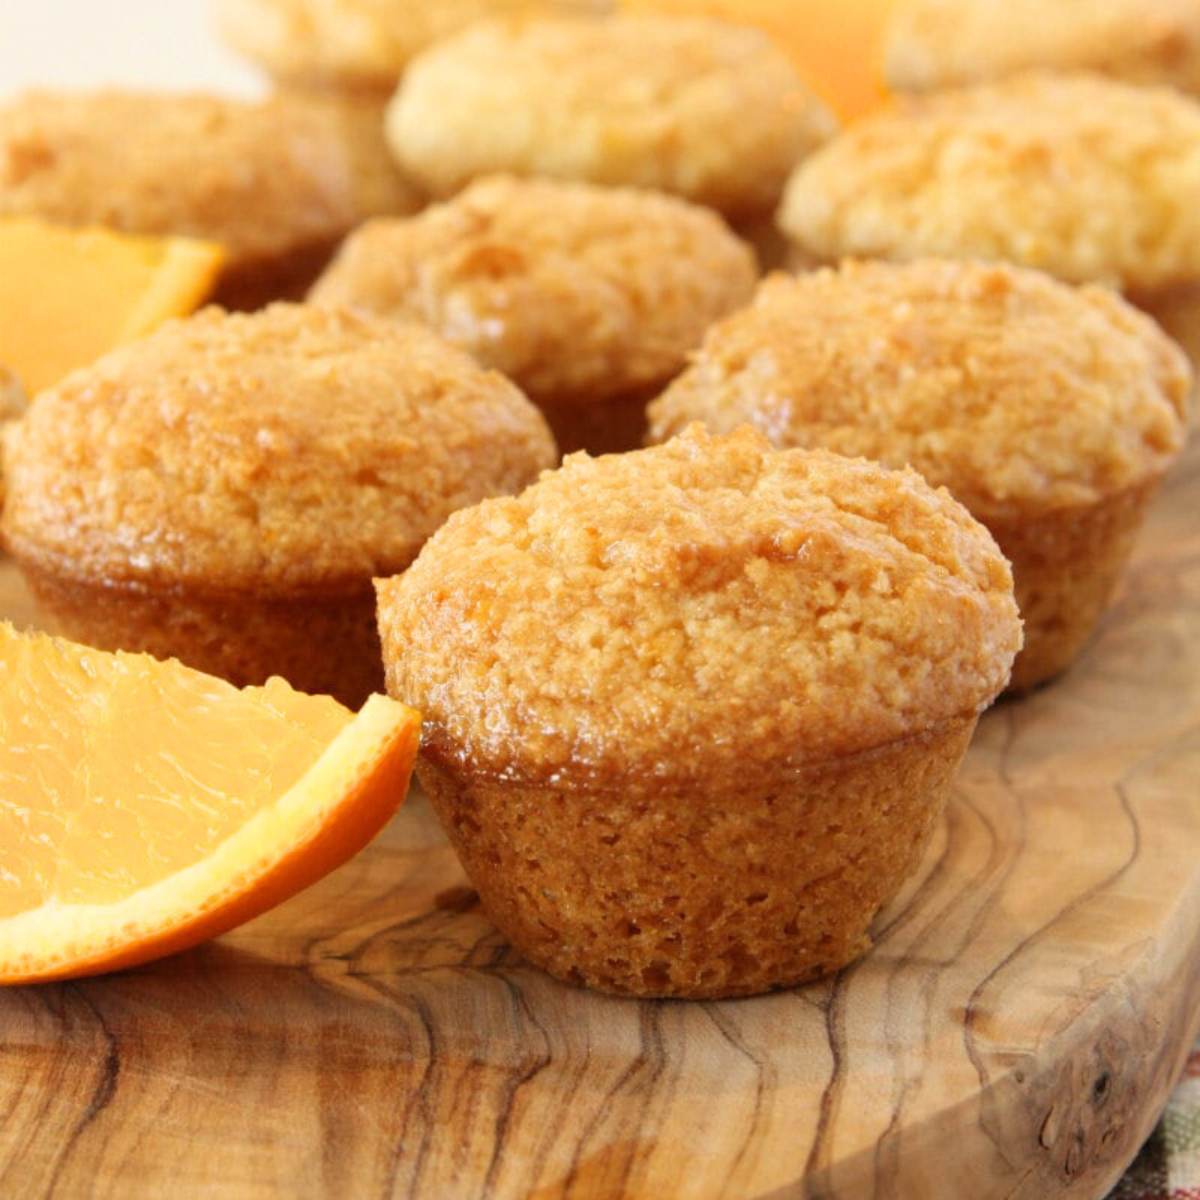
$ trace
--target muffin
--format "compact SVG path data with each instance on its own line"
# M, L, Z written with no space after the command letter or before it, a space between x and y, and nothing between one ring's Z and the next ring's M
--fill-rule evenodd
M0 107L0 216L31 215L73 226L97 225L134 233L187 235L223 243L230 261L217 298L234 307L254 307L272 297L301 294L323 267L339 240L365 218L379 213L412 211L417 195L378 149L380 136L376 127L374 153L363 147L368 134L340 111L283 97L256 104L206 96L106 91L93 93L31 92Z
M553 181L493 177L471 185L455 199L409 219L376 219L352 235L309 296L312 303L346 306L395 319L424 323L486 365L505 372L545 413L561 450L622 451L641 445L645 430L645 405L682 367L710 323L748 301L757 279L753 255L713 213L664 194Z
M246 685L277 674L306 692L327 692L355 707L383 683L371 579L407 568L428 536L456 509L524 486L557 457L540 413L502 376L486 371L424 329L282 303L246 316L213 309L166 325L145 340L122 347L42 393L8 435L3 537L43 609L69 636L105 649L147 650Z
M990 530L1012 565L1017 599L1025 624L1025 646L1013 669L1012 688L1028 688L1059 673L1077 656L1103 611L1129 555L1142 517L1164 474L1183 446L1190 373L1185 358L1155 324L1106 288L1061 284L1038 272L975 262L924 260L907 264L853 263L796 277L774 276L763 283L753 305L712 329L690 367L650 408L650 439L662 442L697 420L719 434L749 423L780 447L820 447L896 467L911 466L935 486L944 486Z
M886 72L892 87L902 90L930 90L985 81L1040 67L1064 70L1092 70L1138 83L1167 84L1191 92L1200 92L1200 5L1193 0L1003 0L900 0L891 15L886 42Z
M578 454L516 498L493 500L454 515L402 577L377 583L389 692L420 704L426 721L419 775L490 917L526 958L562 980L638 996L720 997L793 985L841 967L868 948L870 921L916 868L982 708L1003 688L1022 637L1008 567L987 531L944 491L935 491L915 474L818 451L776 451L754 430L713 439L697 426L663 447L596 459Z
M230 47L257 63L280 82L299 87L391 93L410 59L428 46L484 17L546 11L605 12L612 6L610 0L360 0L214 0L218 30Z
M627 15L598 20L575 18L482 22L422 53L413 61L388 111L387 136L403 170L436 197L452 195L478 176L501 172L658 189L712 208L737 221L755 222L774 208L790 169L833 131L833 117L804 87L786 55L762 32L706 19Z
M857 123L798 168L788 186L779 222L793 243L798 265L835 262L846 255L905 260L932 255L1003 260L1041 269L1069 282L1099 282L1115 287L1170 328L1200 330L1200 209L1189 199L1200 190L1200 105L1170 89L1141 88L1095 76L1030 73L992 84L898 100L890 109Z

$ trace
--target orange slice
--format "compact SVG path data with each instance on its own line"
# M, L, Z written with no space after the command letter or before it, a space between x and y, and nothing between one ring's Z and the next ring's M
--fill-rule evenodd
M705 15L762 28L788 52L805 82L835 113L842 122L849 122L878 106L888 96L884 72L884 44L886 28L894 0L622 0L628 11Z
M280 903L346 861L370 841L396 810L406 794L421 722L414 710L376 695L355 715L330 698L299 694L279 678L244 690L181 665L135 654L111 654L0 625L0 984L15 984L98 973L143 963L218 935Z
M90 363L115 346L147 334L168 318L191 313L213 293L225 259L224 250L212 243L182 238L133 236L99 229L79 230L55 226L32 218L0 219L0 360L14 371L30 395L55 383L71 370Z

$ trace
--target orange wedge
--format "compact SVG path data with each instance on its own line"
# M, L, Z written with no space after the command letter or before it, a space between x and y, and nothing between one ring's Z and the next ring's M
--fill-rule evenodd
M893 0L622 0L628 11L705 15L762 28L788 52L805 83L832 109L842 122L849 122L878 106L887 96L884 68L884 40Z
M33 218L0 219L0 360L13 370L30 395L52 385L71 370L89 364L115 346L149 333L165 320L193 312L213 293L226 257L221 247L209 242L173 237L143 237L96 229L78 230L55 226Z
M416 712L382 696L373 696L356 716L330 698L299 694L280 679L243 690L178 664L132 654L111 654L0 625L0 983L15 985L126 968L194 945L253 918L313 883L357 853L384 825L405 797L418 742L420 719Z

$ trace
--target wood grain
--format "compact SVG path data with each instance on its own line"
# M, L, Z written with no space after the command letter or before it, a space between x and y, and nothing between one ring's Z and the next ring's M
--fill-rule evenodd
M1149 1131L1197 1031L1200 952L1200 458L1194 448L1157 507L1130 579L1086 658L1065 681L987 716L921 877L879 922L877 950L834 981L758 1000L697 1004L624 1002L565 989L519 962L482 916L424 803L416 798L371 850L308 893L220 942L123 976L0 993L0 1196L419 1197L660 1198L774 1197L1046 1200L1103 1196ZM0 580L6 612L31 615L8 567Z

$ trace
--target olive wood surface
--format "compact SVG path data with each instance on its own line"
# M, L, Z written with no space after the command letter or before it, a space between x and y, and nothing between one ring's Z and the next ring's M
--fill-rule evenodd
M370 850L305 894L217 943L119 976L0 992L0 1195L7 1197L503 1197L654 1200L779 1197L1051 1200L1103 1196L1149 1133L1197 1032L1200 965L1200 453L1195 446L1160 496L1125 586L1082 661L1060 682L986 716L921 874L877 924L877 949L838 978L784 994L724 1003L638 1003L567 989L519 961L483 916L424 801L417 795ZM23 622L34 615L12 564L0 565L0 610Z

